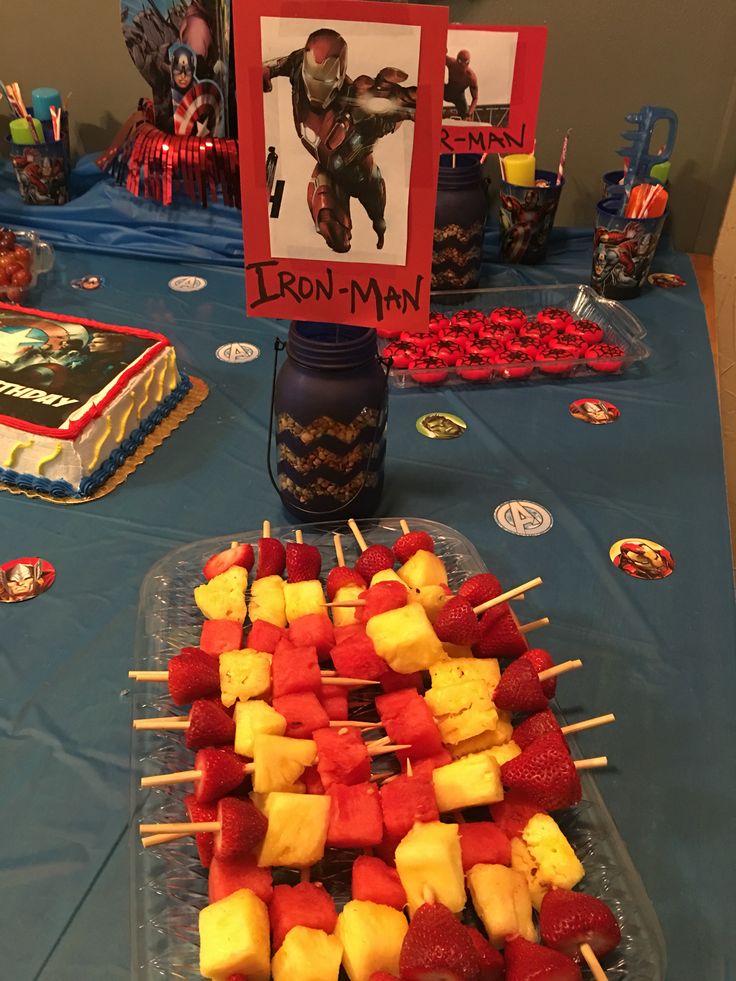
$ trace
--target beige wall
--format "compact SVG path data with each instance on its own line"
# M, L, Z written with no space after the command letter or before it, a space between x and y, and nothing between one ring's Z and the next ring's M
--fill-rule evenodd
M550 31L538 133L538 157L541 165L556 168L562 136L568 125L574 128L568 161L568 181L558 215L558 224L590 225L601 172L616 168L620 159L614 155L626 114L644 103L671 105L680 115L680 131L671 176L674 191L672 228L677 246L688 251L712 252L736 166L736 81L733 52L736 47L736 4L731 0L621 0L609 5L585 0L455 0L451 4L451 19L464 22L546 23ZM3 80L20 82L28 98L34 85L50 84L72 93L71 113L74 148L88 152L103 148L148 89L133 67L122 40L119 0L1 0L0 47ZM29 10L33 11L33 42L29 37Z

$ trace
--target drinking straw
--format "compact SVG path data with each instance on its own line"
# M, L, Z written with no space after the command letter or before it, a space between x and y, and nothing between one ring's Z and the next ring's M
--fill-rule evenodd
M558 166L556 185L560 185L562 181L568 149L569 140L572 129L568 128L562 143L561 153Z

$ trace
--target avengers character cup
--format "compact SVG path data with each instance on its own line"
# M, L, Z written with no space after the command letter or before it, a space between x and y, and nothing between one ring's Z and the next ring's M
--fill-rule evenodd
M476 285L479 277L488 206L487 193L487 181L482 176L479 156L472 154L440 155L432 260L432 289L468 288Z
M31 205L63 205L69 201L69 159L63 140L54 142L19 144L10 141L10 159L16 174L20 194L24 202Z
M647 277L667 215L656 218L639 219L627 218L618 214L621 199L607 198L598 203L596 227L594 232L591 286L603 296L614 299L628 299L638 296Z
M511 263L534 264L544 260L555 215L565 180L558 185L556 173L537 169L535 173L535 186L531 187L516 185L502 180L500 187L500 206L499 213L500 235L500 256L502 261Z

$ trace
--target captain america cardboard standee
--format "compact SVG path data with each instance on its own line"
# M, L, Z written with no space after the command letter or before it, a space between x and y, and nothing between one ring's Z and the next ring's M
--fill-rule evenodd
M322 0L269 0L257 6L234 0L234 37L246 270L246 304L248 315L424 329L428 321L432 238L436 189L447 18L447 9L424 5Z

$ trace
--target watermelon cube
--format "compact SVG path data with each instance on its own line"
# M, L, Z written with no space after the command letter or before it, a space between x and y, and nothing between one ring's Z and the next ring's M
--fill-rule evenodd
M336 645L342 642L357 633L364 633L364 626L359 623L349 623L351 624L339 625L335 625L333 629Z
M365 855L361 855L354 861L352 868L352 884L351 893L353 899L369 901L402 910L407 902L406 894L396 870L377 857Z
M317 694L319 700L328 716L331 721L343 721L348 719L348 693L346 688L333 685L326 685L322 684L321 689Z
M542 810L537 806L526 801L522 795L513 790L507 790L503 800L493 804L489 808L493 819L499 828L508 838L521 837L524 829L529 820Z
M306 793L316 795L325 795L325 790L320 777L319 772L316 766L305 768L300 781L304 784Z
M502 865L511 866L511 847L510 840L498 826L491 822L466 822L459 825L459 831L463 870L466 872L476 864Z
M272 690L274 699L285 695L308 691L319 692L322 684L316 649L312 647L294 648L288 651L280 651L283 640L277 647L272 660Z
M273 894L272 873L271 868L259 868L253 855L245 855L225 860L213 856L208 875L208 890L209 902L213 903L243 888L251 889L265 904L270 903Z
M317 650L317 654L320 661L329 657L330 651L335 643L334 631L331 621L326 613L312 613L299 617L290 623L288 633L288 640L297 647L314 646Z
M325 728L313 731L312 738L317 743L318 760L317 765L320 777L327 791L334 783L349 785L368 782L370 778L370 758L366 747L359 733L354 729Z
M380 844L374 849L376 856L389 866L395 866L395 851L403 836L392 835L384 828L384 835Z
M236 621L217 619L213 620L205 620L201 629L200 642L200 649L209 655L218 656L222 652L242 649L242 637L243 631L242 624Z
M273 654L282 654L291 652L295 646L288 638L285 630L283 633L274 650Z
M421 759L441 752L443 747L439 731L429 707L423 698L413 689L404 689L379 696L376 700L376 706L387 732L395 744L410 744L411 748L406 751L410 759Z
M356 610L356 619L360 622L365 622L372 617L406 605L408 601L408 592L406 587L401 581L390 581L377 582L358 597L365 600L365 606Z
M329 717L313 691L288 694L273 698L273 708L288 721L284 736L301 739L309 739L314 729L329 727Z
M276 625L264 620L256 620L253 623L247 639L247 645L250 649L273 654L280 640L284 638L284 631Z
M419 692L423 692L424 688L422 673L418 672L403 674L396 672L389 668L387 669L380 679L381 686L386 693L404 689L414 689Z
M269 909L272 937L272 946L274 951L281 946L286 935L294 926L302 926L322 930L328 934L333 933L338 919L334 901L323 885L316 883L300 883L294 886L284 885L275 885Z
M332 659L338 674L344 677L361 678L371 680L378 680L387 670L386 662L377 655L373 643L365 633L357 633L346 640L335 646L332 650Z
M326 843L329 847L348 848L362 848L371 847L380 843L383 835L383 823L377 788L370 782L350 785L332 784L328 792L331 800L329 826Z
M439 813L432 781L415 776L409 777L403 774L383 784L380 791L380 797L384 823L389 834L403 837L408 833L416 822L426 823L439 820Z
M444 747L441 752L432 756L417 760L412 760L411 764L412 772L414 776L426 779L431 781L431 775L433 770L437 768L453 762L452 756ZM406 758L407 751L401 750L396 753L397 757L403 762Z
M217 820L217 804L201 804L193 793L185 796L184 803L189 821L198 823ZM200 862L203 868L209 868L213 859L214 843L214 833L208 832L200 832L195 835L195 841L199 856Z

